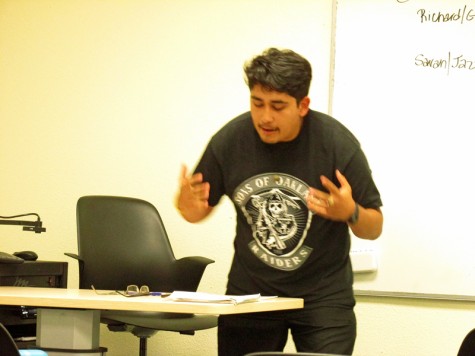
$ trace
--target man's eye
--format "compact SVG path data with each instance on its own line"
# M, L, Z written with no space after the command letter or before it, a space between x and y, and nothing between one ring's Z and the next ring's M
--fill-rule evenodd
M274 105L272 106L273 110L278 111L279 111L283 110L285 106L283 105Z
M258 108L260 108L264 106L264 104L260 102L253 102L253 105Z

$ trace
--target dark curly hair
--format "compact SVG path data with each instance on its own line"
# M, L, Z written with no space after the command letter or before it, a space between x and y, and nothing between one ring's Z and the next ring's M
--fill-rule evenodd
M258 83L267 89L285 93L295 98L298 104L308 94L312 77L312 71L310 63L305 58L291 50L287 49L280 50L275 48L270 48L265 50L262 54L245 63L244 70L246 77L246 82L250 90Z

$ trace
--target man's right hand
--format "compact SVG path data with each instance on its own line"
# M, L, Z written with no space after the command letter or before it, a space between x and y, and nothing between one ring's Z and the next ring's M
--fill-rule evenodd
M197 173L192 176L188 175L186 166L182 165L179 183L179 191L178 191L175 203L177 209L186 220L190 222L197 222L202 220L211 213L212 208L208 203L210 188L209 182L203 182L203 176L201 173Z

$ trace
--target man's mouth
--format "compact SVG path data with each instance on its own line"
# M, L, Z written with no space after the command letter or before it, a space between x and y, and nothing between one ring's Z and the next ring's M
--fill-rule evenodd
M260 127L263 132L267 134L269 134L273 133L277 131L277 128L262 127L262 126Z

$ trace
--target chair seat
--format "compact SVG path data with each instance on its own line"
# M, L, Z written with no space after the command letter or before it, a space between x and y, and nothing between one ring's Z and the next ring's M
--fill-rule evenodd
M466 335L462 343L458 352L457 356L473 356L475 353L475 329L473 329Z
M243 355L245 356L345 356L343 355L334 354L322 353L315 353L299 352L293 353L295 352L254 352Z
M0 355L3 356L47 356L47 353L41 350L33 349L23 349L19 350L13 338L6 327L0 322Z
M213 315L186 314L172 313L144 312L110 311L101 311L101 322L107 324L116 324L118 322L139 327L166 331L187 332L197 330L202 330L216 327L217 323L217 316Z

